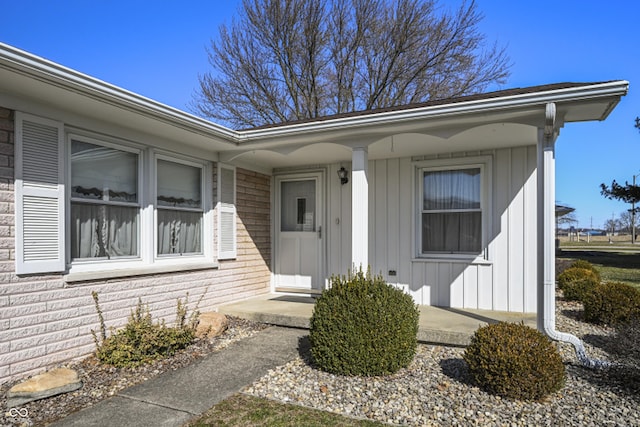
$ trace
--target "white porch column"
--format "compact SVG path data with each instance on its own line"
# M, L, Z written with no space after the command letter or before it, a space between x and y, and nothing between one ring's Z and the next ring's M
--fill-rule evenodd
M361 268L366 271L369 263L368 258L368 149L365 147L353 148L352 155L352 222L351 226L352 232L352 267L356 269Z

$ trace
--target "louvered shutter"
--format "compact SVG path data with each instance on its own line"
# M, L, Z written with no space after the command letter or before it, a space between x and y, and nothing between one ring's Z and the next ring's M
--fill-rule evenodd
M235 168L220 164L218 164L218 259L231 259L236 258L237 254L236 231L236 216L235 197L236 179Z
M15 118L15 152L16 260L16 274L61 272L65 270L64 219L64 189L63 178L64 150L63 127L62 123L18 112Z

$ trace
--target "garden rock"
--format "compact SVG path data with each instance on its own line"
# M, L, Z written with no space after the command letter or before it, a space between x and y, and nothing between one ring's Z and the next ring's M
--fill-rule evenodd
M223 333L227 329L229 322L227 318L224 314L215 312L207 312L205 313L201 313L199 317L199 323L196 330L196 336L202 338L211 338L216 337Z
M68 392L74 391L82 387L82 383L79 379L78 373L74 370L66 368L59 368L33 377L12 387L7 393L7 403L8 407L17 407L29 402Z

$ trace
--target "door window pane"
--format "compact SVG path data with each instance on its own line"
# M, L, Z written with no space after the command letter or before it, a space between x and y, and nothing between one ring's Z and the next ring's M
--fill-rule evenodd
M315 204L316 206L316 185L315 180L305 180L303 181L286 181L281 183L281 231L316 231Z

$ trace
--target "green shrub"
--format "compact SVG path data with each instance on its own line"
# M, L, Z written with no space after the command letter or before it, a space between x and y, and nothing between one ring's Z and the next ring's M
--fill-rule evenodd
M101 342L97 339L96 332L92 331L97 348L96 357L103 363L119 367L133 367L172 355L178 350L184 348L194 341L197 322L198 310L194 311L187 322L187 312L185 304L178 299L176 327L167 327L163 321L154 323L147 305L143 310L142 302L139 298L136 308L131 314L127 323L124 328L114 332L107 337L103 316L99 304L97 292L92 293L99 316Z
M579 267L572 267L567 269L558 275L558 288L560 288L565 298L570 301L582 301L585 295L591 291L600 281L600 276L597 271Z
M565 369L559 353L549 338L538 331L523 324L501 322L479 328L472 338L471 343L466 349L463 357L468 365L471 376L476 383L487 392L508 398L526 400L538 400L562 388L565 380Z
M613 357L617 361L625 365L633 367L640 373L640 315L627 322L616 325L616 329L611 342L610 346L607 350Z
M590 270L595 274L598 281L598 283L601 279L599 271L598 271L594 265L589 262L585 260L576 260L576 261L572 263L570 268L579 268L583 269Z
M316 302L310 323L310 333L311 353L314 363L321 369L335 374L371 376L389 374L409 365L415 354L417 346L418 310L411 297L400 290L384 282L381 276L372 277L369 271L365 274L361 270L354 274L350 272L348 277L332 276L331 281L331 288L324 290Z
M623 322L630 321L640 316L640 292L634 288L622 282L606 282L598 285L590 292L586 295L583 301L584 307L584 316L586 321L593 323L614 325Z

